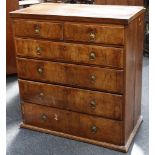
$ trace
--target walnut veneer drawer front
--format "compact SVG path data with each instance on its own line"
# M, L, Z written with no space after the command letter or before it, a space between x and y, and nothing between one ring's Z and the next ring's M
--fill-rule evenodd
M63 109L75 111L85 113L101 116L108 118L116 119L121 120L122 118L122 109L123 99L122 95L118 95L106 93L102 93L100 92L81 89L67 87L49 84L43 84L43 83L27 81L23 80L19 80L19 85L21 98L23 101L40 104L43 105L55 107Z
M109 66L123 68L123 49L121 48L107 47L88 45L78 44L67 43L53 42L40 40L24 39L17 38L15 39L16 51L17 55L21 57L27 57L34 58L47 59L57 61L71 62L96 65L103 66Z
M64 110L37 105L28 103L23 103L22 106L24 113L23 115L24 123L51 130L58 131L74 135L74 136L78 136L96 140L108 142L111 142L115 144L121 144L122 135L122 122L120 121L116 121L102 118L98 117L93 117L89 115L81 114Z
M123 71L121 70L117 70L105 68L93 67L84 66L69 64L46 61L28 59L18 58L17 61L18 72L18 76L21 78L46 82L58 83L59 84L64 84L81 87L86 88L90 88L100 90L105 90L119 93L123 93Z
M17 20L13 21L13 24L14 32L16 36L27 37L44 38L49 39L53 39L62 40L63 38L63 25L61 23L49 22L43 22L24 20Z
M120 45L124 45L124 28L123 26L113 25L103 25L87 24L69 23L65 23L64 26L64 39L67 40L76 41L85 42L98 43L109 44Z

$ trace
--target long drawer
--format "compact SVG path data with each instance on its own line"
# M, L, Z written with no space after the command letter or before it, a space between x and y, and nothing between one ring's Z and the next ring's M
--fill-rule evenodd
M63 110L58 109L54 108L50 108L46 106L42 106L28 103L24 103L22 104L23 116L23 120L25 124L31 125L39 127L46 129L62 132L81 137L83 137L100 141L105 142L107 142L120 145L122 142L122 122L120 121L115 121L113 120L90 116L85 114L81 114L74 112Z
M114 67L123 68L123 48L106 47L91 45L76 44L70 43L53 42L49 41L38 40L30 39L26 39L16 38L15 40L16 50L16 54L21 57L25 57L43 59L47 59L57 61L68 62L72 62L82 64L89 64L101 66L109 66Z
M17 58L18 75L21 79L22 78L30 80L55 83L56 84L63 84L67 85L80 87L94 89L103 91L104 90L112 92L123 93L123 70L117 70L105 68L93 67L77 65L61 63L52 62L48 61L35 60L31 59Z
M64 24L64 39L70 41L88 42L89 43L99 43L115 45L124 45L124 27L119 25L102 25L77 23L71 23L69 22Z
M63 40L63 25L61 23L51 22L41 21L43 22L32 20L14 20L13 23L13 27L15 36L28 37L43 38L48 39L52 39Z
M118 95L106 93L102 93L100 92L81 89L74 88L55 85L50 84L46 84L38 82L27 81L23 80L19 80L19 84L21 100L24 101L28 102L35 103L47 106L55 107L68 110L90 114L95 115L102 116L108 118L120 120L122 119L122 110L123 99L122 95Z

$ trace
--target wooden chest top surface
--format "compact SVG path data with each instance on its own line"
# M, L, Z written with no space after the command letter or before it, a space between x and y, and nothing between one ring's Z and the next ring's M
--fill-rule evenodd
M117 22L127 23L134 19L135 18L140 14L144 12L144 7L140 6L122 6L102 5L96 5L76 4L69 4L51 3L40 3L42 4L34 5L30 7L15 11L11 12L11 16L13 17L32 18L43 18L59 20L70 20L74 21L80 19L87 18L87 21L91 22L95 21L96 22L106 22L108 19L110 24Z

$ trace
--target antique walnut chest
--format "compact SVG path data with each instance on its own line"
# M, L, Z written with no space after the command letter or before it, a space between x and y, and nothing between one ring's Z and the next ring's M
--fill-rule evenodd
M43 132L85 142L103 146L109 148L122 151L127 151L142 121L141 112L141 86L143 35L144 8L135 6L112 6L96 5L43 3L43 4L36 5L23 9L12 12L11 15L13 22L14 37L15 43L17 68L18 72L23 122L21 127Z

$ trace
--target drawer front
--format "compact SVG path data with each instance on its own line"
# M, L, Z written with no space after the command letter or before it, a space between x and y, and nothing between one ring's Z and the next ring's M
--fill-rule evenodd
M122 105L123 99L122 95L117 95L106 93L102 93L100 92L81 89L67 87L49 84L47 84L36 82L27 81L23 80L19 80L19 85L21 98L23 101L45 105L73 111L102 116L108 118L120 120L122 119Z
M14 32L15 36L30 37L40 38L53 39L62 40L63 38L63 25L60 23L44 22L33 21L21 20L14 20L13 23Z
M21 39L17 38L15 39L16 51L17 55L21 57L39 58L65 62L71 62L96 65L105 66L109 66L123 68L123 49L121 48L104 47L100 46L87 45L79 44L63 43L46 41L27 39Z
M96 89L97 90L104 90L121 93L123 92L123 71L121 70L117 70L104 68L92 67L76 65L71 64L59 63L47 61L36 60L19 58L17 60L18 74L20 78L22 78L32 80L55 83L60 84L70 85L79 87Z
M98 43L109 44L120 45L124 45L124 28L123 26L113 25L103 25L83 24L69 23L65 23L64 28L64 39L67 40L76 41L85 42Z
M121 121L117 121L96 117L91 116L74 112L52 108L47 107L28 103L23 103L22 105L23 115L23 119L25 124L33 125L39 127L51 130L67 133L73 135L87 138L96 140L101 141L117 144L121 144L122 123Z

